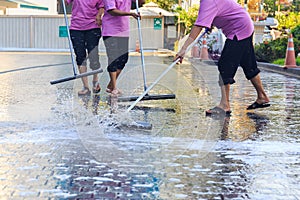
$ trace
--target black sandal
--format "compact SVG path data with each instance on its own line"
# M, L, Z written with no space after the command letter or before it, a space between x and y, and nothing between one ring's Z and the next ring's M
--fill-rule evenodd
M96 94L100 93L101 89L99 82L95 81L94 83L93 81L93 93Z
M268 103L262 103L260 104L256 102L254 102L254 103L248 106L247 109L248 110L256 109L261 108L265 108L270 106L270 104Z

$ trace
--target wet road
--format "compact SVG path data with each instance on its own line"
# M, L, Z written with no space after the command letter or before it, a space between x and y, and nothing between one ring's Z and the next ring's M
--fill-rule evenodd
M124 115L124 111L130 103L114 103L115 110L112 114L104 88L100 95L87 98L79 98L76 94L81 87L80 80L54 85L49 84L50 80L58 79L72 74L69 56L60 54L0 53L0 85L1 89L0 100L0 199L228 199L299 199L300 194L299 161L300 148L299 123L300 80L271 72L262 71L261 77L272 104L270 108L248 112L245 108L256 99L256 94L250 83L246 81L241 70L237 73L231 96L232 116L217 118L204 117L204 111L217 103L220 96L217 84L216 66L205 65L197 60L174 67L153 90L154 94L176 94L176 100L171 100L141 102L129 115ZM143 90L143 81L139 57L132 56L118 84L125 95L139 95ZM147 84L151 83L171 62L171 58L146 56ZM152 124L153 130L138 130L116 125L128 124L134 121L144 121ZM101 76L101 87L105 88L108 78L106 70ZM105 67L105 57L100 57Z

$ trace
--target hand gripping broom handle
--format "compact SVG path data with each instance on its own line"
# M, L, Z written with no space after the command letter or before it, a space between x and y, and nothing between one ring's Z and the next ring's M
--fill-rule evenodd
M125 111L127 112L131 111L142 98L158 83L165 75L171 69L180 61L180 58L177 58L172 64L168 66L156 80L141 94L137 100L132 103L132 105ZM186 50L187 53L192 47L193 47L195 43L197 43L199 39L203 37L208 31L208 29L204 29L206 30L192 42Z

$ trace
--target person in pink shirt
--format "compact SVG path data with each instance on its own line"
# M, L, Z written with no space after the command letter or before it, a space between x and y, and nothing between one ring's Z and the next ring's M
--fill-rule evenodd
M254 103L247 107L247 110L266 107L270 106L269 102L270 100L265 92L259 75L260 71L258 68L254 51L253 42L254 25L248 13L234 0L201 0L197 18L195 23L190 32L189 37L175 57L175 60L179 59L181 63L186 51L187 47L195 40L204 27L209 29L214 26L222 30L222 31L226 37L225 45L222 51L221 56L218 62L219 79L219 83L221 90L221 99L219 105L206 111L206 115L217 115L221 114L230 115L231 113L229 97L231 84L235 83L234 77L239 66L241 66L247 79L250 80L257 92L257 98Z
M101 26L102 20L101 18L104 12L102 0L65 0L66 4L72 4L72 11L70 29L70 35L72 43L76 57L76 62L78 66L80 74L87 72L87 59L89 59L91 70L98 70L101 66L99 60L99 54L98 49L99 41L101 37ZM78 92L78 95L90 95L91 93L89 88L88 77L82 77L83 86L82 90ZM101 89L98 80L98 74L94 74L92 82L93 82L93 93L98 94Z
M107 86L106 92L110 93L113 95L117 95L121 93L117 86L117 79L128 61L129 30L129 16L133 17L136 19L141 16L135 12L130 12L132 4L132 0L104 0L104 7L105 11L102 20L102 33L108 59L108 65L107 69L110 77L110 81ZM144 2L144 0L139 0L140 7Z

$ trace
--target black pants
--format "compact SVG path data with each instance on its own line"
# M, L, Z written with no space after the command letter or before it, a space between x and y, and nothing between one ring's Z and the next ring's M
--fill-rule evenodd
M129 56L128 49L129 41L129 37L120 37L108 36L104 36L103 38L106 49L107 54L108 58L108 72L114 72L118 70L122 70L125 66L128 60L128 54Z
M71 39L76 57L76 61L77 65L82 66L87 66L87 58L89 59L90 63L90 68L94 70L99 69L100 67L99 56L98 47L99 41L101 37L101 31L100 27L95 29L80 31L82 30L70 30L70 33Z
M253 42L252 37L254 36L252 35L245 39L238 41L236 35L233 40L227 39L219 60L218 65L218 69L220 74L220 78L219 83L221 85L231 84L235 83L234 77L239 66L241 66L247 79L249 80L256 76L260 71L257 67L257 63L254 51Z

